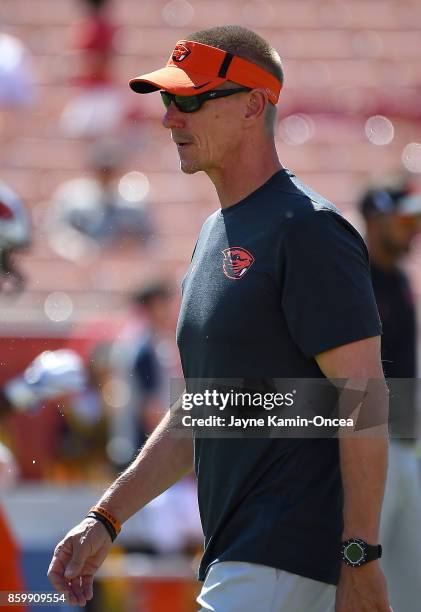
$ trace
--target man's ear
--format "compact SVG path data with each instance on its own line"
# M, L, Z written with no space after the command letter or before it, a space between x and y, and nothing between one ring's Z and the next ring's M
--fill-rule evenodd
M262 89L253 89L250 93L248 97L247 103L245 108L244 117L246 123L251 124L255 123L260 118L264 115L268 103L268 97L266 91Z

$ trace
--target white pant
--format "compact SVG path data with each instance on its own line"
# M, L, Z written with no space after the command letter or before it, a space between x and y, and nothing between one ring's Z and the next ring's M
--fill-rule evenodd
M388 476L382 513L380 540L383 546L383 556L381 562L388 584L391 605L396 612L419 612L421 607L421 490L418 474L417 462L414 452L411 447L405 446L395 440L390 445Z
M334 612L336 586L331 585L267 566L242 562L217 562L210 567L197 602L202 606L199 612L311 612Z

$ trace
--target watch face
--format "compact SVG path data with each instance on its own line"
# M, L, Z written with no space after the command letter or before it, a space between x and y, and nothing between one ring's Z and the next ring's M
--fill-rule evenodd
M361 545L355 542L348 545L345 550L345 554L349 561L353 563L359 563L364 557L364 551Z
M355 566L359 566L363 564L366 560L367 554L365 543L361 540L357 539L353 539L344 544L343 549L343 556L344 560L350 565Z

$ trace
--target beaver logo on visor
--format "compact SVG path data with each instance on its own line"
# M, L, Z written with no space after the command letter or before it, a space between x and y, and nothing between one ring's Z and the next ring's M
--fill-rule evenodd
M176 62L181 62L192 52L185 45L181 44L177 44L175 48L174 49L172 56L172 60Z
M247 272L255 260L251 253L240 247L226 248L222 251L223 257L223 271L226 276L231 279L241 279Z

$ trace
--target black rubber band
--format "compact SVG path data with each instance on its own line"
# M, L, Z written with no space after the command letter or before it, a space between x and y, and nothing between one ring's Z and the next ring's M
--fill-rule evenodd
M117 534L112 524L104 517L100 514L96 512L91 512L86 516L89 518L93 518L97 520L102 523L107 530L109 534L112 541L113 543L117 536Z
M229 67L233 59L234 55L230 53L227 52L221 65L218 75L218 77L225 78Z
M109 534L112 541L113 543L117 536L117 533L114 527L105 517L100 514L96 512L93 511L87 514L87 518L93 518L97 520L102 523L107 530Z
M367 548L367 561L370 561L380 559L382 556L382 546L380 545L369 545Z

